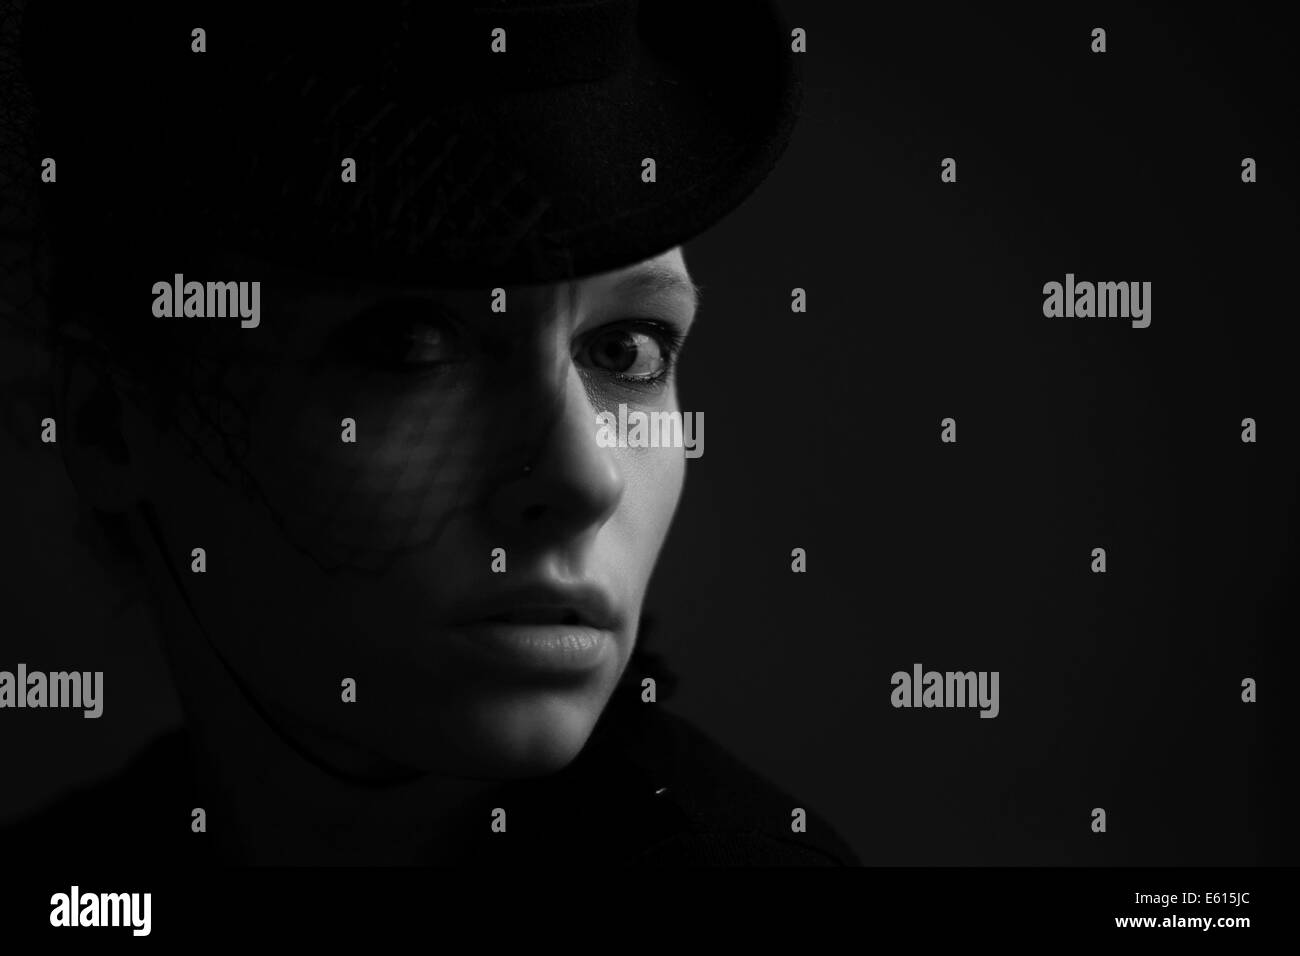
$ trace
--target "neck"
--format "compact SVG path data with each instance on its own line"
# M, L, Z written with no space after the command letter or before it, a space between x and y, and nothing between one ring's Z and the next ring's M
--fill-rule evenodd
M257 864L314 865L365 865L435 863L450 854L465 824L457 818L467 801L491 788L494 783L426 774L413 777L343 741L321 734L278 712L270 701L255 701L228 671L181 601L172 601L163 610L160 631L188 720L200 792L206 795L208 832L224 859Z

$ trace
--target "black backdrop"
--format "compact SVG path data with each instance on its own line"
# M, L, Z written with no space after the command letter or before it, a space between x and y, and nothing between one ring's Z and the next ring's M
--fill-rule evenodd
M753 202L687 251L705 293L701 324L683 359L683 407L706 412L706 455L688 465L687 492L654 591L684 679L676 703L762 767L819 803L869 862L896 864L1215 864L1296 861L1286 791L1295 636L1297 455L1292 279L1297 258L1295 58L1272 17L1238 7L1212 14L1091 4L1034 12L789 2L788 18L808 31L805 112L792 151ZM1001 671L1001 715L890 707L890 675L917 662L933 668ZM1152 281L1152 325L1142 330L1121 319L1044 318L1042 286L1070 272L1079 279ZM790 314L790 288L807 289L808 313ZM808 573L790 573L790 549L808 549ZM940 420L957 419L958 444L940 444ZM1258 679L1259 703L1242 704L1240 681ZM1090 573L1092 548L1107 549L1107 574ZM1090 832L1090 811L1107 808L1107 834ZM942 158L957 159L958 182L940 183ZM1259 442L1240 441L1242 418L1258 420ZM1095 26L1107 29L1107 53L1089 51ZM1258 182L1241 182L1241 160L1257 160Z
M705 304L682 365L682 408L706 414L705 456L688 463L687 491L650 597L681 684L671 704L835 822L868 864L1242 864L1295 861L1294 794L1285 789L1292 740L1283 737L1295 675L1296 455L1292 276L1297 253L1295 59L1274 16L1234 5L1214 13L1099 5L1011 12L914 5L903 11L829 1L785 4L790 22L807 30L805 111L793 144L771 179L735 215L686 249ZM0 726L6 769L0 816L10 816L72 783L109 770L175 716L138 609L113 616L117 594L71 538L72 494L48 452L5 448L8 494L0 597L6 609L3 660L75 660L82 670L117 664L114 697L135 696L132 714L113 722L54 719ZM889 676L918 662L937 670L999 670L1002 713L991 721L970 710L894 710ZM1070 271L1080 279L1153 282L1152 323L1043 317L1041 287ZM957 419L958 444L940 444L939 421ZM791 548L807 548L808 573L790 573ZM807 314L790 313L790 289L807 289ZM1258 679L1259 703L1241 703L1240 681ZM1258 444L1240 442L1240 420L1258 420ZM1093 547L1107 548L1107 574L1089 572ZM1108 833L1091 833L1090 810L1107 808ZM1107 29L1107 53L1088 51L1094 26ZM942 158L957 159L958 182L940 183ZM1240 182L1244 156L1257 159L1258 183Z

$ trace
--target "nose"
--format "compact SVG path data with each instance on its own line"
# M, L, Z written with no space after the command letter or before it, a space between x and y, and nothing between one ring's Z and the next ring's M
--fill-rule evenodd
M534 430L528 445L534 452L496 487L488 502L488 511L493 524L510 535L510 539L535 544L594 533L613 515L623 495L626 482L614 449L600 447L596 441L597 417L576 367L567 364L548 396L536 396L532 413L526 416Z

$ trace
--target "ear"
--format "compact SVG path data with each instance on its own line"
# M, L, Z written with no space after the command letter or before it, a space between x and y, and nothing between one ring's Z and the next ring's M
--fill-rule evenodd
M118 514L132 509L144 498L139 470L140 448L133 454L131 437L140 438L139 429L129 427L132 419L140 420L125 407L112 374L91 357L92 353L81 346L87 340L73 332L71 344L58 348L53 361L55 409L60 430L58 443L68 475L81 498L96 510Z

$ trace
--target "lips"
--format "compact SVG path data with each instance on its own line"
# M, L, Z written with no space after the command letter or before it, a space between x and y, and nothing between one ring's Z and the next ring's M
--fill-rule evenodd
M589 583L538 582L463 600L454 607L450 616L454 624L503 623L522 625L572 625L612 631L617 627L619 616L613 598L599 586Z
M611 596L596 585L582 584L537 583L463 601L454 609L451 634L454 644L480 662L497 669L538 678L587 679L613 658L620 615Z

